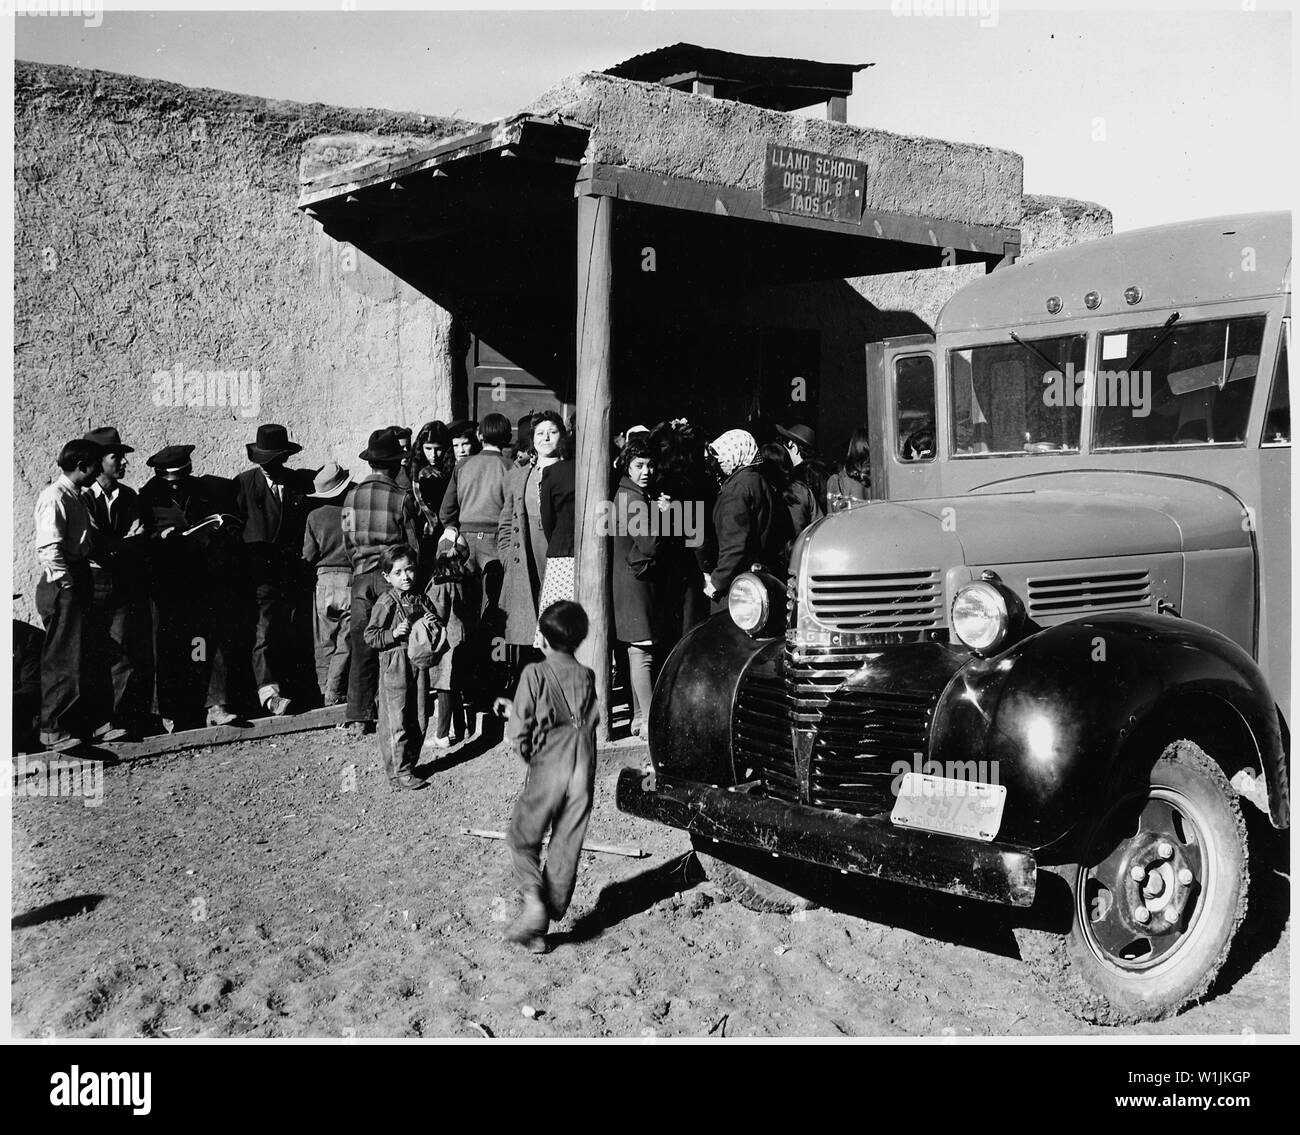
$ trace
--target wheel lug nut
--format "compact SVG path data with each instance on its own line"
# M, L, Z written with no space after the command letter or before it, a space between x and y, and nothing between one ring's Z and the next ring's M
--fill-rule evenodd
M1173 847L1168 841L1162 841L1158 846L1158 853L1161 859L1167 859L1171 857L1173 853Z
M1150 920L1150 912L1145 906L1140 906L1135 909L1134 914L1135 919L1140 923L1144 924Z
M1184 867L1178 872L1178 880L1181 885L1187 886L1192 884L1194 877L1191 870Z
M1146 869L1140 865L1135 864L1130 870L1130 874L1132 879L1137 882L1143 881L1146 875Z
M1180 911L1171 906L1165 910L1164 916L1167 923L1171 925L1176 923L1180 915Z

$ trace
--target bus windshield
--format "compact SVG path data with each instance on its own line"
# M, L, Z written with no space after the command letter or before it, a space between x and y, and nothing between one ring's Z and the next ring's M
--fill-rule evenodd
M1152 351L1163 332L1161 326L1102 334L1095 397L1098 406L1093 447L1100 449L1239 443L1244 440L1265 327L1264 315L1177 324ZM1107 368L1124 367L1128 358L1141 359L1137 370Z
M1080 334L1024 341L1013 340L948 352L953 412L953 453L957 456L1075 452L1079 450L1083 399L1076 396L1086 367L1086 335Z

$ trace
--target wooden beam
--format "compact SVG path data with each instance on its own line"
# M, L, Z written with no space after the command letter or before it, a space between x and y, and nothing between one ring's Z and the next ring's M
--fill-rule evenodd
M843 96L833 96L827 102L827 120L832 122L845 123L847 119L847 98Z
M257 718L244 725L212 726L150 736L140 741L104 742L90 742L57 755L60 760L103 760L107 757L110 763L123 763L191 749L257 740L290 733L331 728L345 721L345 705L311 710L286 716ZM52 759L56 754L41 753L29 757L27 761Z
M594 669L597 695L601 704L600 741L610 739L610 629L611 623L609 542L598 534L596 513L609 492L610 415L612 356L613 252L612 248L614 199L604 196L585 196L578 198L577 269L576 452L575 595L589 617L589 635L578 654L579 660Z
M700 95L708 97L714 97L715 87L713 83L697 79L692 81L692 93L696 95Z
M587 192L600 193L634 203L679 209L839 234L860 239L885 240L930 247L937 251L950 246L959 252L1003 258L1006 244L1020 245L1020 230L866 209L859 224L831 221L764 210L760 191L660 174L600 163L583 166L582 174L588 185Z

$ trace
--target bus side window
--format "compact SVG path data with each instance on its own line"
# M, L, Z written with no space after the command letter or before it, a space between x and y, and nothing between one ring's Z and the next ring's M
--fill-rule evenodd
M1284 322L1279 351L1262 439L1262 445L1290 445L1290 434L1288 356L1289 320Z
M935 413L935 378L933 358L927 354L899 358L895 365L896 434L899 460L906 463L926 462L934 460L936 452Z

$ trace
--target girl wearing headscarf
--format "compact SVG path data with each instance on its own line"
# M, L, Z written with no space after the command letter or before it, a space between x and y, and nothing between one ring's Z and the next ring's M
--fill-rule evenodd
M757 442L748 431L736 429L726 432L712 442L710 448L724 478L712 512L718 549L714 566L705 576L704 591L712 601L715 614L725 608L730 587L737 576L758 564L783 577L788 563L782 550L794 536L788 509L764 472Z

